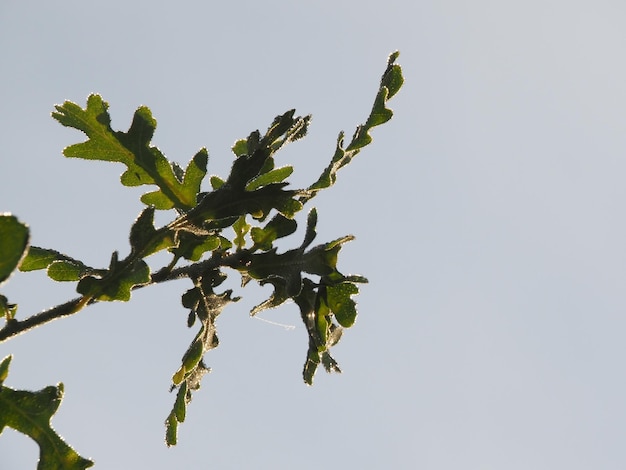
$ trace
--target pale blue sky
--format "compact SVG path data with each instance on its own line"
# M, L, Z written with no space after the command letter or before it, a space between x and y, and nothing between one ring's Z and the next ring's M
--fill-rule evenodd
M202 145L210 150L209 172L223 175L230 166L232 143L291 107L314 117L309 137L285 150L278 162L295 165L294 185L309 184L328 162L339 130L351 131L367 117L388 54L397 48L407 82L391 104L396 118L373 133L375 142L341 173L337 186L317 198L319 242L351 233L357 237L341 253L340 270L369 277L358 299L360 316L334 353L345 373L331 376L320 372L312 389L303 385L300 375L308 341L294 305L264 314L266 319L296 326L292 331L249 318L247 311L271 290L239 289L245 300L225 311L217 322L221 345L205 358L213 370L190 405L177 448L163 445L164 421L175 397L168 393L169 380L195 330L188 330L180 296L189 286L183 281L136 292L130 303L102 304L0 345L0 357L14 353L8 387L37 389L62 381L67 395L52 424L76 449L103 469L149 468L292 469L335 468L453 470L623 469L626 465L625 293L626 109L626 5L612 1L416 1L222 2L109 1L105 2L4 0L0 5L1 101L0 211L10 211L30 225L33 244L61 250L94 266L107 266L111 251L128 252L127 230L139 212L141 191L118 184L123 166L63 158L61 149L84 138L49 118L54 105L68 99L84 105L88 93L99 92L109 102L114 128L126 130L137 106L148 105L159 122L154 141L169 158L185 164ZM75 296L71 285L56 285L39 273L15 275L2 290L25 316ZM35 468L37 448L30 440L7 429L0 437L0 468Z

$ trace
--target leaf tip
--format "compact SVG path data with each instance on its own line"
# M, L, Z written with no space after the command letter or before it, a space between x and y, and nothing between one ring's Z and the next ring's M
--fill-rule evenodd
M4 358L0 364L0 385L2 384L7 377L11 360L12 360L12 355L9 355Z

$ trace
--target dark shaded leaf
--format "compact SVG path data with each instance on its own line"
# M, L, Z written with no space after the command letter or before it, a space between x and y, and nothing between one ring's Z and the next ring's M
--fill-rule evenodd
M156 230L154 226L154 213L155 209L152 207L144 209L131 228L129 239L132 252L136 254L140 254L145 257L164 249L169 248L176 245L176 235L171 231L166 229Z
M120 262L117 258L117 252L114 252L111 259L110 267L103 276L97 277L90 275L81 279L77 287L77 291L81 294L94 299L104 301L112 301L117 300L126 301L130 300L132 288L136 286L146 284L150 282L150 270L145 261L141 260L133 261L130 266L125 260Z
M205 252L216 250L222 246L222 240L226 240L216 235L210 236L200 236L186 232L180 232L178 235L178 245L168 250L171 252L178 258L184 258L192 261L196 261L200 260Z
M180 221L181 226L187 223L198 227L206 226L207 222L216 221L233 217L237 217L248 214L252 215L255 219L262 220L274 209L289 218L293 218L295 214L302 209L302 203L295 198L299 195L298 191L283 190L286 183L274 183L253 191L246 191L226 184L219 189L205 195L198 205L186 214L185 218Z
M279 183L281 182L291 175L293 171L293 167L289 166L279 168L261 174L249 182L246 187L246 191L253 191L259 188L267 185L273 183Z
M15 216L8 214L0 214L0 284L7 280L13 271L17 268L27 252L29 240L29 230L27 226L19 221Z

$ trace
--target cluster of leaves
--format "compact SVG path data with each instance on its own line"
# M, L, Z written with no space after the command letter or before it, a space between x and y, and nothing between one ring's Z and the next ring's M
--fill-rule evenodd
M157 188L142 195L141 200L146 206L129 230L130 252L124 259L113 251L108 268L94 268L81 261L53 250L29 246L29 228L11 215L0 215L0 284L15 270L28 271L44 269L52 280L74 282L81 297L23 320L15 319L16 306L0 295L0 314L7 320L0 332L0 341L61 316L73 314L89 304L102 301L129 300L133 289L182 277L188 278L193 286L182 295L182 305L189 310L187 321L189 327L199 324L198 332L182 357L180 367L172 375L172 389L177 391L174 407L166 420L166 444L176 445L178 424L184 421L188 405L204 374L209 371L203 360L205 353L218 345L215 320L227 305L238 300L230 290L219 290L228 269L238 271L244 286L251 281L274 286L272 296L251 310L253 315L265 309L277 307L291 298L298 306L310 340L302 376L309 386L320 363L328 372L341 370L329 351L340 340L343 330L354 325L357 313L353 295L358 293L357 284L367 282L364 277L342 274L337 268L338 252L351 235L311 247L316 235L317 210L309 210L303 242L296 248L280 253L274 243L294 233L298 227L294 217L317 193L335 183L339 169L349 163L372 139L368 131L393 117L385 103L402 87L403 79L396 52L390 56L371 113L364 125L358 126L349 144L344 147L344 134L340 132L331 162L314 183L303 189L287 189L292 166L275 167L274 154L284 146L305 136L311 116L295 116L294 109L276 117L264 134L255 131L232 146L235 159L228 177L209 176L211 190L203 193L201 186L207 174L208 153L204 148L198 151L185 168L171 162L151 142L157 123L147 107L138 108L127 133L111 129L107 103L98 95L89 95L85 109L68 100L51 114L60 124L83 131L89 139L64 149L64 156L123 163L126 167L120 182L126 186L152 185ZM8 357L0 366L0 432L5 424L31 436L41 444L40 469L53 455L72 463L59 468L84 468L92 464L76 454L50 429L49 420L61 401L62 385L34 393L14 391L2 385L9 363ZM148 256L161 251L169 251L172 261L153 273L145 260ZM154 226L155 210L175 210L173 221L159 229ZM29 407L38 409L37 420L28 418ZM37 437L42 435L50 436L43 444Z

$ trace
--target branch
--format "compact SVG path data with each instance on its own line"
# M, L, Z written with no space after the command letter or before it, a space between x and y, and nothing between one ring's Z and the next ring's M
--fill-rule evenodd
M90 301L89 297L84 296L72 300L36 314L21 321L13 319L9 320L6 324L0 331L0 343L12 337L20 334L31 329L62 317L71 315L82 309Z
M21 321L14 319L9 320L0 331L0 343L29 330L57 319L77 313L84 307L98 301L88 296L82 296L33 315ZM209 259L174 269L168 266L164 267L153 274L149 283L134 286L133 290L185 277L189 278L199 273L223 266L233 267L237 265L246 250L225 256L213 254Z

